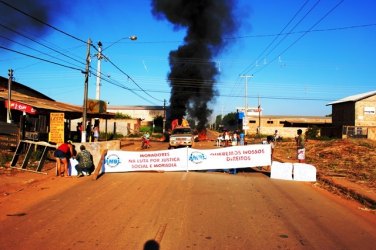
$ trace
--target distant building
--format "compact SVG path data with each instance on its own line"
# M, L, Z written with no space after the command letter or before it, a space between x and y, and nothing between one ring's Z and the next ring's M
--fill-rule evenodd
M239 113L239 119L242 119L242 128L245 130L247 134L255 134L259 133L263 135L273 135L277 129L279 134L279 135L283 137L295 137L298 129L305 131L310 127L314 126L320 128L330 126L332 121L331 117L313 116L293 116L263 115L261 107L247 107L247 117L244 117L245 107L237 107L237 113Z
M164 117L164 107L162 106L108 106L106 111L113 113L119 113L123 115L127 115L131 118L136 119L141 119L143 122L148 123L153 121L155 117L159 116Z
M247 115L250 116L258 116L259 114L262 115L262 108L260 107L261 108L255 107L247 107ZM245 108L243 107L237 107L237 111L240 112L242 112L244 115Z
M331 117L311 116L288 116L266 115L262 115L258 116L248 116L248 131L250 134L254 134L258 132L265 135L273 135L277 129L281 137L292 137L296 136L297 129L301 129L305 131L310 127L316 127L320 128L330 126L332 121Z
M332 105L332 115L333 127L337 132L341 132L342 137L361 137L365 138L376 139L376 91L371 91L365 93L349 96L330 103L326 106Z

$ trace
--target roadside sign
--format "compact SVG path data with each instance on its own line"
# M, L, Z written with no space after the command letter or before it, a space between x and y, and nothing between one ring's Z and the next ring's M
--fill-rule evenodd
M56 142L54 143L60 144L64 143L64 113L50 113L50 124L49 141Z

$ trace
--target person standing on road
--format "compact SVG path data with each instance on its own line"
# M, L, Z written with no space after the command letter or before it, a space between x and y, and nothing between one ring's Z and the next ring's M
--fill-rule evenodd
M56 150L55 149L54 156L56 160L57 175L68 177L69 176L68 167L68 159L74 155L73 152L73 148L72 143L70 140L65 143L61 144ZM64 166L64 170L62 173L61 164L65 165Z
M280 136L278 130L275 130L274 137L274 143L277 144L277 140L278 142L280 140Z
M77 177L81 177L83 176L83 172L87 172L90 175L93 171L93 157L89 151L87 150L86 149L84 145L81 145L80 148L80 152L77 154L76 159L78 162L78 163L75 167L77 171Z
M93 128L93 132L94 142L98 142L99 140L99 129L98 125L95 125Z
M245 137L244 131L241 131L239 135L240 143L240 145L244 145Z
M300 129L297 130L297 134L298 136L294 139L296 140L297 152L297 158L299 163L304 163L305 161L305 139L302 133L302 130Z
M232 146L237 146L238 144L238 135L236 131L234 131L232 138Z
M267 136L267 144L270 144L271 148L271 163L273 160L273 156L275 147L274 138L273 136ZM266 170L269 171L270 171L270 166L267 166Z
M225 147L228 147L229 146L230 136L228 131L226 130L224 133Z

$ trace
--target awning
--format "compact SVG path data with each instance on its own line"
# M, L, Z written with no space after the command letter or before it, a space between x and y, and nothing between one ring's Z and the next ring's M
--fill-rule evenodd
M32 109L37 110L37 114L47 114L51 112L61 112L65 113L65 119L77 119L82 117L83 113L83 107L51 100L44 99L32 97L12 91L11 102L16 104L20 104L22 106L17 106L16 110L25 111L20 109L26 109L30 111L29 114L33 114L31 112ZM115 117L115 113L104 113L100 114L98 113L88 112L87 115L88 118L98 118L109 119ZM5 91L0 91L0 99L4 100L8 104L8 93Z
M12 101L10 103L10 108L14 110L18 110L29 114L36 114L37 112L37 110L33 107L29 105L20 102ZM6 100L4 101L5 105L5 108L8 108L8 100Z

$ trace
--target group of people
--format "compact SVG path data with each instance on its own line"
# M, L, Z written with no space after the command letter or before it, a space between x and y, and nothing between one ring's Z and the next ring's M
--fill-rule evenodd
M231 133L229 131L225 130L217 139L217 147L222 146L222 142L223 143L225 147L232 145L233 146L240 145L244 145L245 143L244 133L242 132L237 131L237 130ZM299 163L303 163L305 160L305 138L304 138L302 129L298 129L297 131L297 135L295 138L297 150L297 159ZM273 154L275 146L277 142L282 140L282 138L279 134L278 130L275 130L274 134L267 137L266 143L271 145L271 153L273 159Z
M99 139L100 132L99 131L99 123L96 121L93 127L90 121L87 123L86 130L86 136L87 141L92 142L97 142ZM77 131L79 140L81 141L81 137L83 129L83 125L81 121L77 125L76 129Z
M240 132L237 130L231 133L227 130L225 130L222 135L220 135L217 139L217 146L222 146L222 142L223 143L225 147L231 146L244 145L245 143L245 137L244 132L240 131Z
M92 154L88 151L84 145L80 145L80 151L77 155L72 141L68 141L58 146L54 153L54 156L56 160L56 168L58 176L66 177L70 177L69 170L69 163L71 158L75 159L79 163L74 166L77 172L77 177L82 177L84 172L85 172L89 175L94 171L94 167Z

